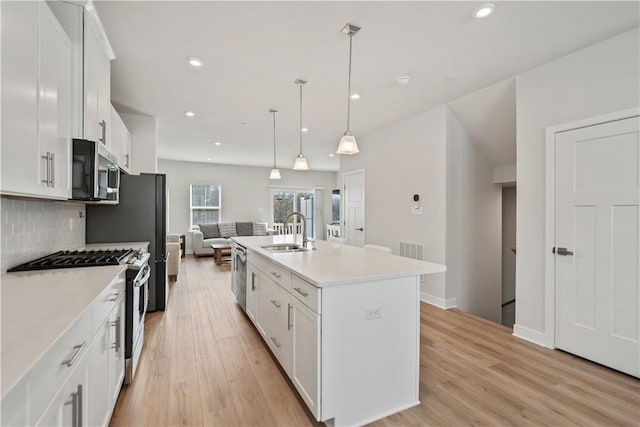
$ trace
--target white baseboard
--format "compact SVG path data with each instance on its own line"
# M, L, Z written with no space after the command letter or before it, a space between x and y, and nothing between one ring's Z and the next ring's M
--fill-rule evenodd
M544 333L535 330L519 325L515 324L513 327L513 335L517 337L538 345L549 348L553 349L555 347L547 344L548 338Z
M194 250L192 249L187 249L186 252L187 255L194 254Z
M424 292L420 292L420 297L421 301L444 309L457 308L456 298L445 299L428 294Z

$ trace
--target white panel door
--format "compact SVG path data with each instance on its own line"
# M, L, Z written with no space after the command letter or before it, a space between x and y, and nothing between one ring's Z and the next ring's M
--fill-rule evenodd
M635 376L640 376L639 317L639 220L640 176L639 117L616 121L560 133L555 138L556 170L555 253L556 322L555 341L556 347Z
M364 242L365 194L365 183L364 172L350 173L344 175L344 200L345 220L344 225L347 244L362 247L364 246Z

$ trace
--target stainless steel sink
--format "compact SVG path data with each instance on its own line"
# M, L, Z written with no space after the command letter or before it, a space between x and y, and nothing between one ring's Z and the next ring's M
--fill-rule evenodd
M283 253L284 252L298 252L307 251L309 250L297 244L288 244L276 244L261 246L262 248L267 250L271 252Z

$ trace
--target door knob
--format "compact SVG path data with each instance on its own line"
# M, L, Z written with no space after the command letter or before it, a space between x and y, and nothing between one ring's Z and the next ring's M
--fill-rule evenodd
M362 228L356 228L356 231L361 231L365 230L361 227Z

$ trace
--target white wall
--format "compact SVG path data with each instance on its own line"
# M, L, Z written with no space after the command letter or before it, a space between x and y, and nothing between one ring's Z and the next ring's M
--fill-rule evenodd
M360 153L352 156L342 156L339 179L342 183L342 173L361 169L365 169L365 243L382 245L392 248L395 254L399 254L399 241L422 243L425 247L425 260L445 264L446 152L446 106L440 106L398 123L364 135L357 135ZM423 296L427 295L444 305L445 291L445 274L428 275L422 287ZM412 194L420 194L424 215L412 216L409 209L414 205Z
M157 122L155 117L137 114L119 113L131 135L131 173L136 175L142 173L157 173L157 151L156 147L157 137Z
M518 188L517 211L518 261L516 271L516 323L513 333L538 342L545 342L546 327L545 323L544 264L544 252L552 248L544 248L545 224L545 128L568 122L640 106L639 92L640 34L638 28L578 51L518 76L517 81L517 176Z
M446 194L447 206L446 237L446 262L448 269L446 276L446 296L448 300L455 298L459 309L499 323L501 319L501 254L502 232L501 218L502 190L500 186L493 183L493 167L483 152L479 149L454 113L448 110L447 123L447 174Z
M166 174L169 194L169 233L187 234L190 226L190 185L196 183L214 183L222 185L221 216L222 221L246 221L271 222L271 208L270 191L272 186L285 187L323 187L322 202L324 218L328 220L331 214L331 190L337 188L337 172L299 171L281 169L282 180L268 180L270 168L175 161L159 159L157 172ZM324 224L316 222L316 238L325 237ZM187 236L187 247L191 248L191 239Z

